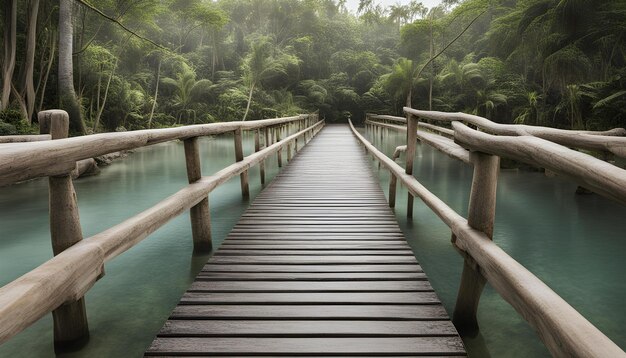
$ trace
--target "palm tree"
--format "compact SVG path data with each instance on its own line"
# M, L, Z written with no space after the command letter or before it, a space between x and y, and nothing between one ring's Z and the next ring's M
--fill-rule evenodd
M525 93L526 103L521 112L515 119L514 122L517 124L532 124L539 125L539 120L538 113L539 115L538 107L538 103L541 98L541 96L535 91Z
M412 94L416 79L414 75L416 67L412 60L404 58L399 58L385 82L385 86L388 92L397 98L406 98L405 106L411 107L411 102Z
M242 121L245 121L249 112L253 94L254 88L260 85L262 81L278 74L287 74L286 67L291 64L297 64L299 60L294 56L278 51L269 40L268 38L261 38L253 44L251 49L244 61L244 81L249 88L248 100L245 112Z
M164 84L170 86L175 89L174 100L174 105L179 108L178 122L180 123L181 119L184 114L192 114L195 122L195 111L190 108L191 105L200 101L202 96L208 92L208 88L212 85L211 81L207 79L196 80L196 73L192 68L183 62L181 72L177 73L177 78L164 77L161 81Z

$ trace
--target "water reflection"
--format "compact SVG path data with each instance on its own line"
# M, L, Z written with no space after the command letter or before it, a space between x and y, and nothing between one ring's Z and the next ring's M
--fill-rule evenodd
M497 195L497 209L494 233L494 240L501 248L541 279L622 348L626 348L626 333L622 328L626 323L626 307L620 302L626 291L626 282L622 277L626 270L624 230L625 207L596 195L575 195L576 184L563 178L547 178L543 173L509 169L500 171ZM450 229L419 200L415 201L414 218L411 222L406 219L406 189L398 185L396 215L416 255L449 313L453 310L463 261L450 244ZM473 357L550 357L549 353L529 325L488 285L481 299L478 315L482 334L474 339L465 339L465 344ZM472 174L472 167L447 156L426 145L418 144L414 166L414 176L426 187L460 214L466 217ZM373 143L390 157L396 146L405 144L405 135L389 132L383 142L376 136ZM387 193L389 176L386 170L378 171L382 189ZM404 163L404 156L397 162Z
M193 255L189 214L184 214L170 222L142 242L106 265L106 276L95 284L86 297L91 340L82 351L61 355L65 357L140 357L208 258L208 255ZM79 203L81 222L85 237L98 233L150 207L187 185L183 142L170 142L140 149L124 160L115 162L99 175L78 180L75 184ZM43 179L0 189L0 285L6 284L52 257L48 226L47 180ZM210 198L214 247L218 247L248 205L248 201L241 198L239 179L235 178L223 184L211 193ZM0 347L0 357L53 357L51 316L48 315ZM203 175L210 175L233 163L235 156L232 135L200 139ZM252 198L261 190L258 166L250 170L250 186ZM275 155L266 162L266 175L269 181L277 172ZM245 138L244 153L253 152L253 138L248 134Z

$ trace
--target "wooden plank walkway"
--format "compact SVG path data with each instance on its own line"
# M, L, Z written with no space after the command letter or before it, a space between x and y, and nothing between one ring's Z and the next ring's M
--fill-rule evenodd
M462 342L406 241L371 170L370 162L347 126L328 126L307 145L254 201L216 253L207 263L146 352L146 356L417 356L466 356Z

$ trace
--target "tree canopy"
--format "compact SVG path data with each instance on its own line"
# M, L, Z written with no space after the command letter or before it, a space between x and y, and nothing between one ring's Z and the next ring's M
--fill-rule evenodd
M344 1L322 0L78 0L7 0L2 10L3 47L0 134L35 131L36 111L52 108L68 108L75 133L140 129L199 123L267 118L317 110L329 121L363 117L365 111L401 115L401 108L408 103L416 108L474 113L502 123L520 123L582 129L601 129L626 125L626 41L626 1L534 0L448 0L430 10L417 0L385 7L373 0L361 0L356 12L349 12Z

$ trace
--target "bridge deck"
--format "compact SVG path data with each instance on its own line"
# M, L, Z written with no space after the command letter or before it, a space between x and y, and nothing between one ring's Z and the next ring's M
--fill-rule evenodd
M406 241L371 170L369 161L347 126L329 126L313 139L254 201L217 252L207 263L146 352L147 356L254 355L316 356L348 355L369 356L382 355L465 356L462 342Z

